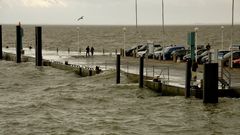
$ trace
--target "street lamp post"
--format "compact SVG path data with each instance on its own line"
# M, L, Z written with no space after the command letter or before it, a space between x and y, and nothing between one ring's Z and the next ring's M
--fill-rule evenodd
M197 63L197 53L198 39L198 32L199 28L197 27L193 30L195 30L195 60Z
M234 31L234 2L236 1L232 0L232 21L231 34L231 42L230 46L231 50L230 49L231 53L231 60L230 61L231 65L230 63L232 69L233 67L233 52L232 48L233 42L233 37L234 33L233 35Z
M136 23L136 31L138 34L138 4L137 0L135 0L135 15L136 19L135 17L136 21L135 19Z
M125 51L126 47L125 49L126 39L126 29L127 31L126 27L123 27L123 39L124 49L123 54L124 52L123 56L125 57Z
M223 51L224 47L224 26L221 26L221 38L222 48L221 48Z

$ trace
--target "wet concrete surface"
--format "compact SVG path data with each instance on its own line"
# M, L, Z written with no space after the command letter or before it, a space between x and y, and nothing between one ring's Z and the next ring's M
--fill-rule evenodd
M78 65L94 68L98 66L103 70L115 69L116 67L115 63L116 59L116 55L115 52L111 53L107 53L97 52L94 53L94 56L88 56L87 58L85 52L79 53L80 52L54 51L43 50L43 59L62 62L68 61L69 64L73 64ZM150 77L156 77L158 76L164 82L181 87L185 87L185 71L186 65L184 62L176 63L172 61L164 61L149 59L145 59L144 75ZM138 58L128 57L121 57L121 70L130 73L139 74L139 60ZM240 87L240 70L238 69L228 69L228 70L231 74L232 77L231 82L231 86L236 87ZM35 51L36 50L32 49L24 48L25 52L24 55L27 56L35 57ZM198 80L202 79L203 71L203 65L199 65L198 72ZM16 53L15 48L3 48L3 52Z

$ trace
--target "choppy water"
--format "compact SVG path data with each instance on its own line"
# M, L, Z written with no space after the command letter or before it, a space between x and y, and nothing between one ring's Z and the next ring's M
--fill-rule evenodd
M184 99L184 97L161 97L147 89L139 89L138 85L129 83L124 75L122 75L122 84L115 86L115 73L110 71L93 77L81 78L72 73L47 67L39 68L35 68L33 63L29 63L15 64L14 62L0 61L0 134L7 135L54 135L58 134L65 135L159 135L170 134L193 135L211 134L218 135L235 135L240 133L240 99L220 98L220 103L216 105L211 105L203 104L201 100L191 99Z
M79 45L83 52L87 46L94 46L97 51L102 51L103 47L107 51L113 51L113 52L117 49L123 48L123 32L122 30L123 26L79 26L79 38L80 44L78 44L78 33L77 26L43 26L43 49L48 50L56 50L56 48L66 51L68 47L72 50L77 51L79 47ZM160 26L139 26L139 32L140 33L136 34L136 30L134 26L127 26L126 37L126 48L130 47L136 44L136 43L147 42L148 40L158 42L165 45L176 44L187 45L187 33L193 31L195 27L199 27L198 36L198 44L206 45L208 42L213 48L220 49L221 47L221 25L215 25L209 26L166 26L166 36L163 38ZM12 25L3 25L3 34L4 46L15 46L16 38L16 27ZM35 45L35 26L23 25L24 31L24 46L27 47L30 45L34 47ZM225 26L224 33L224 45L226 49L229 47L231 38L231 26ZM235 43L240 43L240 25L235 26L233 39Z

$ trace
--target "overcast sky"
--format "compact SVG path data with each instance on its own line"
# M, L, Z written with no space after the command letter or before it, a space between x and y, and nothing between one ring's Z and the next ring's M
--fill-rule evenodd
M135 25L135 0L0 0L0 23L7 24L15 24L20 21L24 24L87 24L92 25L96 24L102 25L106 24L121 25ZM169 24L231 24L231 8L232 0L165 0L165 23ZM144 25L148 24L159 25L161 24L161 0L138 0L138 16L139 24ZM235 23L240 24L240 0L235 0ZM75 20L81 16L85 16L85 18L79 22Z

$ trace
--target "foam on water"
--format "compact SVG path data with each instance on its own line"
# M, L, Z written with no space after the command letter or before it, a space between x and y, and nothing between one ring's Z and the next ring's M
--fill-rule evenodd
M110 71L96 76L83 78L68 72L54 69L50 67L35 68L33 63L28 63L16 64L12 62L0 61L0 134L12 134L16 135L29 134L41 135L44 134L73 134L99 135L103 134L130 135L148 135L171 134L181 134L185 135L202 134L238 134L240 131L239 127L240 109L239 99L220 98L220 103L216 105L203 104L201 100L191 99L186 100L184 97L161 97L157 94L147 89L139 89L137 84L131 84L123 74L121 77L122 81L120 85L115 85L115 73Z

